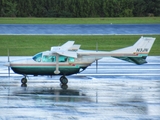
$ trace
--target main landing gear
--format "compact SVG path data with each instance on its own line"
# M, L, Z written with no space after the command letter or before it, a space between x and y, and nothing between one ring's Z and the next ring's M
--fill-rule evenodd
M60 80L61 84L60 85L62 89L67 89L68 87L67 82L68 84L68 80L64 75L60 77Z
M64 76L61 76L60 78L60 82L63 84L67 84L68 83L68 79Z
M60 81L62 83L60 85L62 89L67 89L68 87L67 82L68 84L68 80L64 75L60 77ZM25 75L24 78L21 79L21 84L22 82L21 87L27 87L27 79Z

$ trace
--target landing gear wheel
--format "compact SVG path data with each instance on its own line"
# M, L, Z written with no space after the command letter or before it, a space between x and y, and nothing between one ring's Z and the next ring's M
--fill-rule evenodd
M60 77L60 82L64 85L66 85L68 83L68 79L64 76Z
M22 78L21 81L22 84L26 84L27 83L27 79L26 78Z
M67 84L60 84L60 85L63 90L67 90L68 86Z

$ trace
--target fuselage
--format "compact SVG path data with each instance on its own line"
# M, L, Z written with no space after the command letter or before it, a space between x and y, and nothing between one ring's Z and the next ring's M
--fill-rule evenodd
M56 56L53 55L49 56L42 53L39 53L37 54L31 58L20 60L10 62L10 66L13 71L18 74L27 75L57 75L54 71L56 70ZM89 66L95 61L95 58L91 57L80 57L74 58L63 56L59 56L59 60L58 65L59 63L59 69L60 73L58 75L69 75L78 73L84 70Z

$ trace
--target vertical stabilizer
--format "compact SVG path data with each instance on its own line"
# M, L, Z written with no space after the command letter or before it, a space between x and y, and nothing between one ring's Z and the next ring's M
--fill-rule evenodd
M112 51L112 53L117 53L128 54L126 53L131 54L148 54L149 53L156 38L150 37L142 37L132 46L131 46L124 48Z
M142 37L133 45L134 49L134 53L137 54L148 54L150 51L155 40L155 38L151 37Z

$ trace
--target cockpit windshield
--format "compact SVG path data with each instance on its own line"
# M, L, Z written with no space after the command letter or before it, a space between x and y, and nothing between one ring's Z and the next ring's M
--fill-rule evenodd
M41 62L42 57L42 53L39 53L33 56L33 60L38 61L36 62Z

